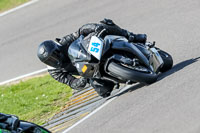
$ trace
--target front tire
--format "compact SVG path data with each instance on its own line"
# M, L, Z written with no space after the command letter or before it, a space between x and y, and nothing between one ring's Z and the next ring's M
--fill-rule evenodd
M149 73L141 72L131 69L121 65L114 62L110 62L108 66L108 68L107 68L111 75L112 75L118 78L118 79L125 80L130 80L135 82L139 82L147 84L150 84L156 81L158 77L158 75L157 74L153 72Z

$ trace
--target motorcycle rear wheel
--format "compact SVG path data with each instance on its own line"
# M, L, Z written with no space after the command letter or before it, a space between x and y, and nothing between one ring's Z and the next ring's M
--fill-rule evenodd
M158 51L161 56L162 60L163 58L164 64L160 70L160 72L165 72L172 68L173 64L173 60L171 55L166 52L162 50L160 50Z

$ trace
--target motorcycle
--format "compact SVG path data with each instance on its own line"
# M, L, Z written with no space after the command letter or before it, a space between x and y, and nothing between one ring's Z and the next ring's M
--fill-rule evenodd
M130 43L125 37L121 36L109 35L102 37L103 31L101 33L92 35L88 38L83 36L81 36L69 46L68 55L73 65L77 70L80 76L87 78L95 79L104 79L112 81L115 83L133 83L138 82L148 84L150 84L156 81L160 72L164 72L172 68L173 64L173 60L171 55L164 51L159 49L160 48L155 47L155 43L148 42L144 44L138 43Z
M20 132L18 133L52 133L43 127L30 122L20 120L18 129L17 130L18 132L16 133Z
M36 124L29 122L21 120L16 116L15 115L3 114L0 113L0 133L51 133L51 132L44 128Z

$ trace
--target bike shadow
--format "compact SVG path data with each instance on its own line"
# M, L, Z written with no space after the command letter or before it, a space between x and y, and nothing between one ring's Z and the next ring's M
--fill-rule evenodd
M181 62L175 65L169 70L166 72L159 74L158 80L156 81L159 81L179 71L192 64L198 61L199 61L200 57L196 57L196 58L189 59ZM127 89L122 92L119 93L115 95L108 98L108 99L112 99L111 98L120 96L128 92L131 92L143 87L146 86L146 85L142 83L139 83L135 85L130 87L130 88Z
M177 72L194 63L198 61L199 61L200 57L196 57L196 58L189 59L181 62L175 65L169 70L166 72L160 74L157 81L159 81Z

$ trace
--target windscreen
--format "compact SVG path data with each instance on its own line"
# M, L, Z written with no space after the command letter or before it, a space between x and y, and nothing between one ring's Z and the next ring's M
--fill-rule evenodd
M88 61L90 60L90 56L84 48L82 44L84 36L80 36L79 38L70 45L68 51L68 55L72 63L73 62L79 62Z

